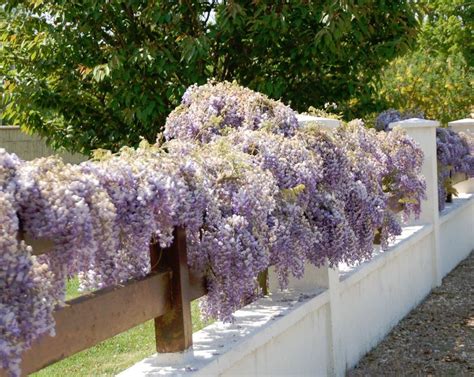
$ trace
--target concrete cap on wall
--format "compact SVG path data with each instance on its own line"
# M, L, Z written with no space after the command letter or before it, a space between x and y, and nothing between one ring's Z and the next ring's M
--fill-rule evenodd
M470 118L465 118L467 119L462 119L454 121L449 122L448 124L449 128L456 132L469 132L474 134L474 119Z
M395 127L399 126L402 128L427 128L436 127L440 126L438 121L416 118L411 118L404 120L390 123L388 127L391 129Z
M20 127L18 126L4 125L0 125L0 131L4 130L2 131L15 130L20 129Z
M449 122L448 125L449 126L474 126L474 118L464 118L466 119L461 119Z
M340 125L340 121L336 119L326 118L308 115L302 114L297 114L297 116L298 124L302 127L303 127L309 124L316 123L325 128L336 128Z

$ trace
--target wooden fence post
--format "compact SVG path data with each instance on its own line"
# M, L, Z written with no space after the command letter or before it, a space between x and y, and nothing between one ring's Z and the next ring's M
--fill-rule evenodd
M161 353L169 353L182 351L192 346L192 328L191 309L190 305L191 297L189 279L189 272L187 262L186 239L186 233L184 228L176 228L174 231L174 240L170 248L160 249L156 243L152 243L150 248L152 271L155 271L160 268L165 267L172 269L171 287L170 291L172 308L168 313L155 319L156 350Z
M268 285L268 268L259 273L257 278L258 282L258 285L260 289L262 294L265 296L269 294Z

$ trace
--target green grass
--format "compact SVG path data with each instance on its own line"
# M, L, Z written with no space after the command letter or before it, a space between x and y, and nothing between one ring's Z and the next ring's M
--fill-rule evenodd
M64 360L50 366L32 375L36 377L75 376L109 376L114 375L155 352L154 326L153 319L105 341L91 348L76 354ZM192 312L193 328L193 332L197 331L206 326L210 323L201 320L197 301L193 301L191 306ZM71 299L80 296L77 278L68 282L67 287L66 299Z

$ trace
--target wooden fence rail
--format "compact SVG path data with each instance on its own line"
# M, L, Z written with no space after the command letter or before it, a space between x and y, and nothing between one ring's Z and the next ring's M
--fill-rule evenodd
M38 339L29 350L23 354L21 367L23 375L29 374L95 345L122 332L149 320L155 319L156 348L158 352L175 352L184 350L192 346L192 326L190 302L206 294L204 277L193 275L187 267L186 238L185 228L176 228L174 232L174 240L170 248L160 249L157 244L150 244L151 274L141 279L133 279L123 284L96 291L66 302L65 306L57 309L54 314L56 322L56 337L44 336ZM42 254L51 244L43 240L37 244ZM0 376L7 376L6 372L0 369Z

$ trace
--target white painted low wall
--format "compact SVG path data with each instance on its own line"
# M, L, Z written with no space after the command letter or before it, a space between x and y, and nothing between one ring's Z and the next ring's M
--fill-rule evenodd
M434 286L433 276L434 260L434 234L432 225L415 226L404 229L404 233L390 249L378 255L372 260L361 266L346 279L342 281L340 291L342 307L340 308L342 315L340 326L341 340L337 351L338 357L342 358L341 369L335 374L342 375L344 371L354 366L362 356L379 343L389 331L427 295Z
M325 375L330 367L329 345L330 333L329 295L327 291L315 289L311 291L290 290L265 297L235 313L236 320L234 324L215 323L192 335L194 344L192 349L180 354L158 354L139 363L119 375L124 376L153 375L231 376L254 375L295 375L295 373L309 375Z
M316 288L312 290L292 289L265 297L237 312L235 324L214 323L193 335L194 345L192 349L181 354L157 354L144 360L123 372L118 376L157 376L162 375L185 376L320 376L333 375L342 376L346 370L354 366L362 356L375 346L385 335L431 291L435 284L433 277L434 261L434 233L432 224L405 227L403 233L386 252L376 251L374 257L356 267L340 265L338 282L328 289ZM465 198L442 224L455 226L462 214L466 218L474 219L474 196ZM442 270L448 272L453 263L451 247L443 251ZM473 237L469 235L471 243L458 245L460 251L455 258L461 260L470 253L465 251L472 247ZM329 290L334 290L339 297L335 306ZM331 310L340 310L337 317ZM442 232L442 238L452 236Z
M457 264L468 256L470 251L474 249L474 195L470 194L460 194L458 198L454 198L452 203L446 203L446 207L440 214L440 239L442 272L443 276L453 269Z
M49 156L55 154L53 150L47 146L45 142L40 138L36 136L32 136L25 133L20 130L20 127L12 126L0 126L0 148L4 148L8 153L14 153L22 159L25 160L32 160L36 158ZM78 163L87 159L85 156L79 154L59 153L59 155L65 162L72 163Z

